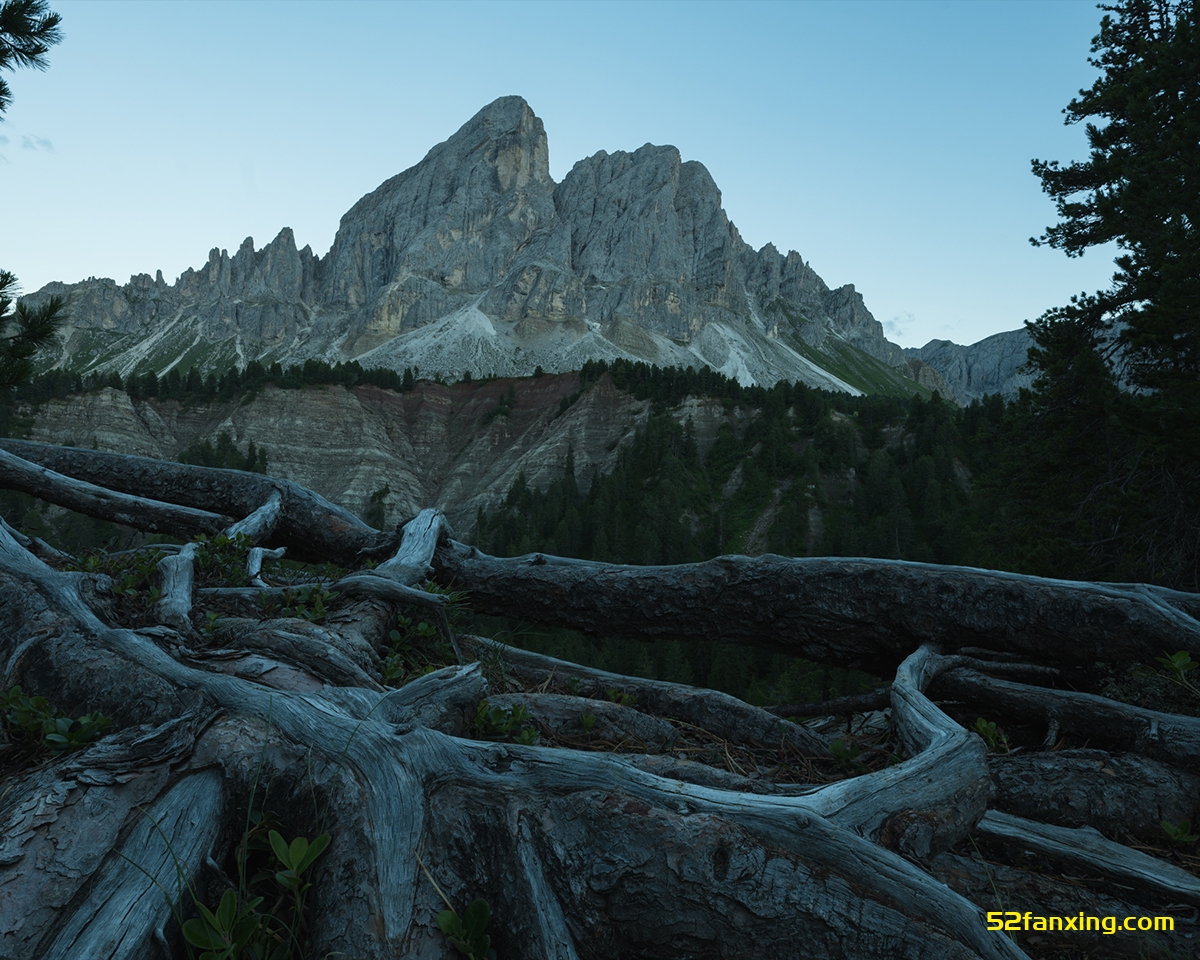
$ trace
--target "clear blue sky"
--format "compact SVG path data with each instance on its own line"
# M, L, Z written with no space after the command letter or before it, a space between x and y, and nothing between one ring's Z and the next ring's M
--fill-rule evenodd
M1080 292L1108 286L1113 251L1093 251L1077 260L1027 242L1056 218L1030 169L1030 158L1070 160L1086 156L1083 129L1063 126L1061 108L1097 75L1085 61L1101 15L1092 2L518 3L120 3L50 0L63 19L64 41L51 52L48 72L7 72L15 99L0 130L0 261L30 292L49 281L161 271L169 282L216 246L233 249L249 234L260 247L287 225L320 256L329 249L340 217L359 197L418 160L499 95L522 94L546 124L552 175L560 181L575 161L595 152L668 142L708 167L722 191L725 209L748 243L797 250L831 286L854 283L893 340L908 346L939 338L965 343L1011 328Z

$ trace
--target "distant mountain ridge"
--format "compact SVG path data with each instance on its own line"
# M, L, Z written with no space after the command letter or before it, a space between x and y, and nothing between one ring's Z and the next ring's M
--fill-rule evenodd
M1024 369L1032 339L1025 328L995 334L966 347L944 340L934 340L919 348L904 348L904 354L909 360L924 363L937 370L947 385L951 395L963 406L988 394L999 394L1010 398L1015 397L1021 388L1031 386L1034 376Z
M332 247L323 258L297 247L290 227L259 251L248 237L233 256L214 248L205 267L185 271L172 285L143 273L120 287L112 279L49 284L28 299L64 294L71 310L53 365L84 372L228 368L232 363L359 360L364 366L419 367L424 374L529 375L538 366L549 372L574 370L590 359L634 358L662 365L707 365L747 385L788 379L835 391L927 394L942 385L936 362L923 372L883 332L852 284L831 290L794 250L783 256L771 243L756 252L741 237L721 206L721 193L702 163L682 160L676 147L647 145L633 152L601 152L578 162L559 184L550 177L546 131L525 100L514 96L493 101L417 164L365 195L343 216Z

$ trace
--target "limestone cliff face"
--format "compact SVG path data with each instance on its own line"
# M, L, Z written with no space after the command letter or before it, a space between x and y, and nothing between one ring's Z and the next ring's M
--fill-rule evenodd
M513 412L484 423L511 381L474 382L443 386L422 381L414 391L402 395L374 388L311 387L300 391L265 387L251 403L206 403L184 406L174 401L131 401L124 393L110 389L41 404L29 439L172 460L194 440L214 440L224 430L244 452L251 440L266 452L270 474L292 479L361 514L373 494L386 485L390 491L384 503L390 525L429 505L441 507L464 536L473 528L477 507L495 508L522 471L531 485L542 488L562 474L569 447L574 451L577 475L585 488L595 470L607 474L614 466L619 444L645 422L648 405L614 389L606 380L594 385L560 416L560 401L580 389L577 375L569 374L524 382ZM710 443L723 412L721 403L693 403L678 414L692 417L701 443Z
M205 267L187 271L172 285L144 274L119 287L109 279L49 285L31 299L63 293L72 311L57 363L75 370L216 368L249 361L350 360L398 369L412 364L430 372L512 375L578 369L586 359L634 358L664 365L706 364L746 384L791 379L834 390L918 389L899 346L889 343L852 284L831 291L796 251L783 255L769 244L757 253L745 243L724 210L720 191L703 164L683 160L675 147L648 144L632 152L600 152L577 163L559 185L550 178L545 128L524 100L511 95L490 103L416 165L364 196L344 216L329 254L319 260L286 229L260 251L249 237L233 256L214 248Z
M487 106L447 141L433 148L419 164L389 180L356 203L344 216L326 261L323 292L325 303L346 308L357 323L347 342L349 349L372 346L451 312L467 300L484 293L509 274L515 255L554 214L547 139L542 123L520 97L505 97Z
M1000 394L1010 398L1015 397L1021 388L1031 386L1033 376L1022 370L1027 361L1027 354L1032 342L1025 328L1000 333L966 346L942 340L934 340L920 348L906 348L903 354L911 360L917 360L935 369L945 380L953 396L964 405L987 394Z
M908 361L908 365L913 378L932 392L936 392L943 398L949 400L957 400L953 391L943 376L933 367L915 358Z

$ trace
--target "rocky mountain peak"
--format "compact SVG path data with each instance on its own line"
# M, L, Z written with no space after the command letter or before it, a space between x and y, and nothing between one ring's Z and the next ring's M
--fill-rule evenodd
M324 300L351 308L359 322L350 340L366 348L452 310L452 298L444 295L481 293L504 276L514 255L542 224L554 218L553 183L549 173L548 146L543 124L521 97L505 97L490 103L447 140L431 149L422 162L390 179L355 204L343 218L324 267Z
M578 369L589 359L633 358L664 366L706 365L747 385L787 379L838 391L923 391L899 347L889 343L852 283L831 290L800 255L768 244L755 253L724 211L721 192L703 163L683 159L675 146L646 143L635 150L600 151L576 163L559 185L550 177L545 126L522 97L508 96L492 101L416 164L365 195L343 216L329 254L319 260L286 229L260 251L248 237L233 255L214 248L205 266L185 272L170 289L144 275L121 288L106 280L54 287L71 297L72 321L58 363L82 370L164 369L178 363L214 369L249 361L358 360L366 366L420 367L423 372L506 376Z

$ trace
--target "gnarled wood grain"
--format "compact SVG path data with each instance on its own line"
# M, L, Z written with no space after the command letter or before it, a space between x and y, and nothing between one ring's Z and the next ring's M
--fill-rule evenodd
M1193 900L1199 888L1191 874L1085 831L1020 821L988 809L992 773L983 741L950 718L931 693L986 699L1000 715L1053 717L1063 730L1098 724L1142 758L1163 751L1193 763L1194 719L1127 708L1100 697L987 677L984 654L1029 678L1055 680L1054 667L1183 649L1199 652L1191 597L1134 585L1074 584L996 572L881 561L734 557L682 567L626 568L543 557L498 561L451 541L440 513L424 511L398 536L377 532L295 484L254 475L3 440L2 448L69 477L123 492L137 515L146 497L223 517L221 530L246 533L292 555L352 565L323 624L250 616L259 590L173 588L157 625L135 629L116 622L95 576L55 569L33 553L36 542L0 528L0 681L51 695L72 717L95 710L115 718L115 731L80 751L7 773L0 794L0 958L180 956L184 945L169 900L190 909L186 887L213 905L230 880L227 867L251 806L266 796L290 836L333 836L311 877L306 955L375 959L455 956L433 919L444 906L417 863L417 853L459 908L481 895L491 903L493 941L501 957L792 957L1015 960L1025 954L1011 940L986 928L982 906L950 890L926 870L972 831L1105 872L1149 895ZM450 633L443 600L414 587L429 575L468 592L476 609L621 636L721 639L894 673L887 713L906 754L886 768L826 783L776 785L679 759L484 740L472 726L480 700L527 708L552 731L585 709L654 749L670 749L673 731L688 723L729 740L772 740L819 757L828 747L817 733L720 693L624 677ZM391 690L378 671L396 611L415 603L435 611L447 635L471 656ZM187 621L191 605L243 604L202 634ZM610 686L638 695L636 702L598 706L580 697ZM521 693L488 687L496 673L537 682ZM169 558L190 569L191 546Z

